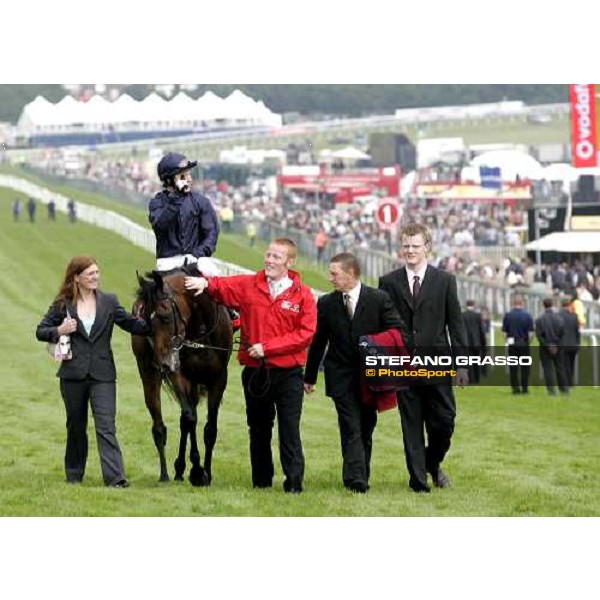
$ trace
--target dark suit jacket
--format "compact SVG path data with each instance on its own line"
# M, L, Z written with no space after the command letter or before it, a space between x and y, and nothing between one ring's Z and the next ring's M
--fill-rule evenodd
M575 348L579 346L581 337L579 323L577 316L568 310L562 309L559 313L559 315L562 319L564 324L564 335L562 341L562 345L572 348Z
M472 310L468 310L462 313L463 322L464 322L467 339L467 343L470 349L482 349L486 347L486 338L480 313Z
M448 351L451 342L453 354L466 354L467 340L457 290L455 277L451 274L428 265L421 286L415 307L414 307L405 266L379 278L379 288L387 292L407 329L405 342L409 349L438 347Z
M563 320L559 314L550 309L546 309L542 315L535 320L535 329L540 345L545 346L555 346L563 344L562 340L565 328Z
M119 303L115 294L104 293L98 290L96 294L96 317L89 336L77 315L76 307L68 303L60 306L56 303L52 304L36 330L36 338L41 341L56 343L59 337L58 328L66 316L67 307L71 316L77 319L77 330L70 334L73 359L62 362L56 376L71 380L83 380L87 375L99 381L114 381L116 377L116 369L110 343L114 324L131 333L140 334L147 333L148 329L145 321L128 313Z
M352 320L349 319L344 306L342 292L333 292L321 297L317 305L317 328L308 355L304 378L305 382L313 384L317 381L318 369L328 343L329 345L324 363L325 373L326 395L331 397L343 395L354 385L358 386L359 380L360 355L358 349L358 339L361 335L377 333L393 328L399 328L404 334L402 323L387 293L362 284L358 301Z

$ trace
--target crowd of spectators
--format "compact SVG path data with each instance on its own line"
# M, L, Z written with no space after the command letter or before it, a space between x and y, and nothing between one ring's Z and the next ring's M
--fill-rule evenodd
M404 200L401 223L416 222L426 224L432 232L435 264L451 272L464 274L511 287L528 287L549 293L576 294L583 300L600 300L600 272L577 261L571 265L564 263L543 266L539 272L530 260L501 259L497 261L478 258L477 249L495 246L518 248L526 242L526 211L517 205L498 202L470 202L458 203L454 200L412 198ZM352 204L333 205L327 197L290 191L280 194L269 180L255 178L238 187L206 180L195 183L199 190L210 198L220 216L224 230L230 231L232 222L237 218L253 223L270 222L284 229L295 229L315 238L319 233L321 242L341 251L357 248L394 252L389 236L379 228L375 215L378 201L377 197L365 197ZM148 199L159 190L160 184L149 166L152 162L133 159L118 161L99 158L85 161L72 171L76 176L103 183L132 192ZM66 160L46 160L45 169L65 172Z

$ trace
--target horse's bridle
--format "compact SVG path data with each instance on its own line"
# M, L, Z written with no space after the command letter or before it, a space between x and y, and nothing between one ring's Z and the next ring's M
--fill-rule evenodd
M171 339L171 345L173 350L179 352L183 346L194 350L203 349L212 349L226 352L230 352L232 348L219 347L207 344L197 341L187 340L185 337L188 323L183 316L179 307L172 295L168 294L166 297L170 304L173 317L174 329L174 334ZM206 339L210 339L210 335L215 331L219 324L221 316L221 312L218 305L214 303L215 309L215 315L214 324L208 332L204 333L197 338L199 340ZM184 335L177 335L177 325L178 319L183 325L183 329ZM155 313L151 313L151 318L153 317Z

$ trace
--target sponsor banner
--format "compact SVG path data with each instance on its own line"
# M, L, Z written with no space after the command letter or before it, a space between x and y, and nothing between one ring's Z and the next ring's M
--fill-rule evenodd
M557 346L546 347L512 344L506 346L487 348L483 352L476 348L467 349L461 354L453 354L449 351L432 348L429 353L422 347L413 355L397 355L392 348L374 346L361 356L361 374L367 386L374 390L401 389L416 385L451 383L456 376L459 369L467 370L470 377L469 385L492 386L510 386L510 372L513 368L528 378L527 387L548 386L547 377L551 376L551 386L564 391L571 387L598 385L600 376L600 348L587 346L583 347Z
M571 216L571 230L586 231L600 231L600 215L582 216Z
M570 91L572 163L574 167L581 168L596 167L598 162L595 88L594 84L570 84Z

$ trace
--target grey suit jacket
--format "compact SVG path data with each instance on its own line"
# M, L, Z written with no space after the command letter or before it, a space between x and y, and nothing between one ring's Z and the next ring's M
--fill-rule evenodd
M115 381L116 371L111 345L111 340L114 323L127 332L138 334L148 333L148 327L145 321L128 313L120 304L116 295L97 290L96 295L96 317L89 336L77 314L76 307L68 303L53 303L36 329L36 338L41 341L56 343L59 337L58 328L66 316L67 308L71 316L77 319L77 330L71 334L72 359L61 363L57 376L64 379L81 380L88 376L99 381Z

